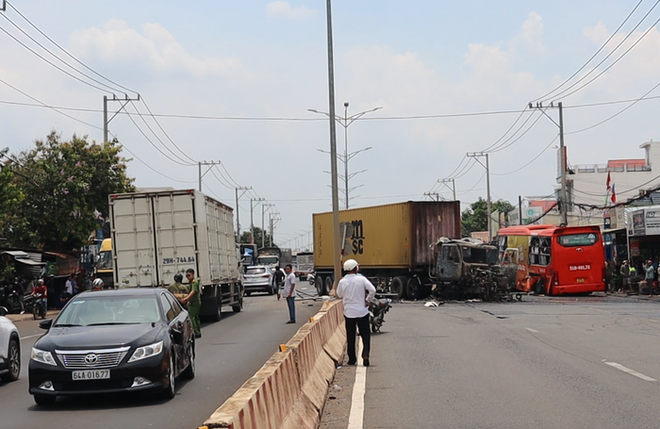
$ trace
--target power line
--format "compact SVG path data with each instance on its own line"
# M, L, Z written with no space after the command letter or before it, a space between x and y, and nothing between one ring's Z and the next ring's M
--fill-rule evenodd
M566 89L555 95L555 99L563 95L563 98L566 98L581 90L593 82L609 70L628 54L638 43L642 41L651 30L660 22L660 17L644 32L640 38L636 41L616 59L601 72L584 84L573 90L567 93L570 89L575 87L579 83L588 77L592 73L620 47L630 36L632 32L614 48L610 54L609 54L588 73ZM660 1L658 0L653 7L654 9Z
M640 0L637 4L617 28L610 36L590 58L577 70L568 78L563 82L552 90L542 96L531 101L535 102L540 100L543 101L551 101L545 97L548 97L557 91L565 85L572 79L580 73L609 43L618 33L623 26L630 18L643 2L645 0Z
M34 24L14 6L8 0L7 3L8 5L31 26L49 41L57 47L68 56L88 70L107 81L118 87L127 91L132 92L137 94L137 91L135 91L122 85L117 83L89 67L70 53L64 48L46 34L39 28Z
M71 69L94 82L106 88L111 92L117 89L112 87L82 72L71 65L61 58L35 39L19 26L15 23L8 17L4 14L0 14L4 18L24 35L48 53L53 57L58 60L63 64ZM17 39L10 35L14 40L18 41ZM5 30L2 31L9 35ZM50 61L49 64L54 65ZM40 58L45 60L45 58L41 57ZM26 44L22 46L27 47Z
M512 174L517 172L520 171L528 166L538 159L541 155L547 151L551 146L559 137L558 134L543 150L528 162L522 166L517 169L514 170L506 173L492 173L493 175L500 176L504 176Z

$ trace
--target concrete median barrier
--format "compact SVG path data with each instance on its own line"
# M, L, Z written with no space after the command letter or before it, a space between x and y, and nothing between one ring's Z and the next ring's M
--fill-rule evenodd
M257 429L313 429L317 427L322 412L329 383L334 376L336 365L343 354L346 339L343 318L337 318L337 312L343 313L341 300L324 304L322 309L291 338L282 349L274 354L255 375L251 378L204 422L204 428Z

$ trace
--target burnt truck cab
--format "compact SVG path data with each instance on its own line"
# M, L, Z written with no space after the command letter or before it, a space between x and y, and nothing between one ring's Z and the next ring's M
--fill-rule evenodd
M480 241L468 238L460 239L448 239L443 237L434 244L434 252L435 258L432 274L436 281L436 290L442 297L455 299L478 298L486 300L495 300L498 294L509 289L508 282L502 273L497 246L485 244Z

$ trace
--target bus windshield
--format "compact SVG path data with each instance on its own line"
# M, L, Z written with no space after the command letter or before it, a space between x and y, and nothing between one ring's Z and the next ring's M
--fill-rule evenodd
M598 238L596 234L592 233L581 233L579 234L574 234L562 235L558 236L558 240L559 244L565 247L588 246L593 245L597 242Z

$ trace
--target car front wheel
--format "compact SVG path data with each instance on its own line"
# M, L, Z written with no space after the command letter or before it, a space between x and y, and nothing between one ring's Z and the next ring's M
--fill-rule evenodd
M171 399L175 397L176 391L176 383L174 361L173 352L170 352L169 363L167 371L168 386L164 389L162 394L165 399Z

